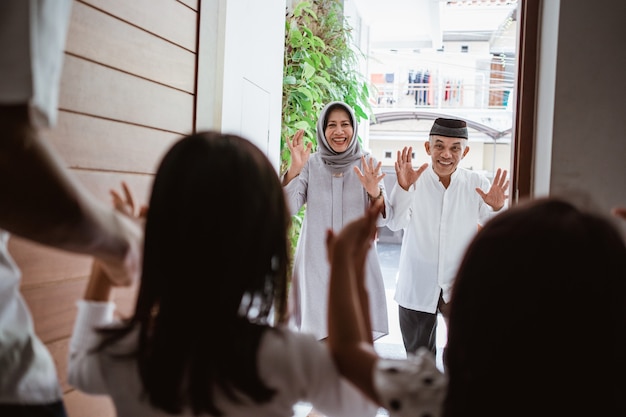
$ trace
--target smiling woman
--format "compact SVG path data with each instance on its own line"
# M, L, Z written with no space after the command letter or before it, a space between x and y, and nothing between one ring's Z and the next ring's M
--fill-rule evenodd
M352 126L353 123L348 112L338 104L337 106L330 108L327 116L324 121L324 136L326 139L328 144L336 153L340 153L346 151L353 140L354 130Z
M327 335L327 309L329 270L325 247L325 234L328 229L337 231L350 221L363 215L373 201L383 200L385 209L378 219L379 226L384 226L392 214L386 196L380 163L362 150L358 137L358 126L353 109L346 102L329 102L320 112L316 125L318 151L311 155L311 144L304 145L304 131L299 131L292 140L286 139L291 155L291 163L283 178L283 183L292 215L306 204L306 210L300 235L295 253L290 299L292 314L292 324L301 331L313 333L318 339L325 339ZM383 278L375 246L372 246L367 259L367 284L371 299L372 340L388 334L388 324L386 300Z

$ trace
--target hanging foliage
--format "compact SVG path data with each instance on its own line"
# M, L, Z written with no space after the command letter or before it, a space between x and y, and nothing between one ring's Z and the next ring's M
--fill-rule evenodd
M297 2L292 12L287 14L286 18L282 112L281 149L281 173L289 167L290 153L285 141L287 137L291 138L299 129L305 129L305 144L313 141L313 151L317 146L315 133L318 114L327 103L333 101L343 101L353 107L358 123L367 118L371 112L368 83L360 70L360 62L365 57L352 41L352 29L344 18L342 1L337 0L315 0ZM304 212L304 206L292 224L291 238L293 249L297 243Z

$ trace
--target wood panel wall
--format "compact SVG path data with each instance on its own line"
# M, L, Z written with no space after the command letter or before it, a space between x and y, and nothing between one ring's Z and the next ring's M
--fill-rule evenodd
M192 132L195 119L198 16L199 0L83 0L74 2L66 47L64 67L62 75L58 125L46 134L80 182L91 192L103 201L110 203L109 190L126 180L140 203L146 203L154 173L163 154L182 135ZM91 258L47 248L12 236L8 248L23 272L22 291L34 317L36 331L54 356L64 393L69 416L113 417L115 413L108 398L83 395L66 383L67 348L76 312L75 302L83 295L91 263ZM135 292L131 290L115 290L114 295L121 314L129 314L133 309Z

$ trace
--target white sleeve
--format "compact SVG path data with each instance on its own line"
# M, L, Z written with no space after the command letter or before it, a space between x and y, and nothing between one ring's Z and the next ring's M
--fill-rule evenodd
M314 409L326 416L339 417L375 417L379 407L358 391L356 387L340 376L327 347L323 342L318 341L311 335L303 333L284 332L280 333L272 330L266 332L261 348L260 359L260 374L263 380L295 404L298 400L310 403Z
M410 186L410 191L405 190L396 182L391 192L390 199L390 203L393 208L393 214L390 218L387 226L390 230L395 231L401 230L408 226L411 216L411 205L414 195L414 185Z
M68 383L81 391L91 394L106 394L107 390L101 370L97 352L93 352L93 348L97 346L100 338L95 329L100 326L113 322L113 315L116 304L108 302L94 302L82 300L77 302L78 312L70 342L68 365Z
M446 394L447 382L445 375L436 368L435 360L431 352L422 347L415 356L411 355L408 360L385 359L379 360L374 371L374 386L381 402L388 411L392 417L407 417L422 416L439 417L442 413L442 405Z
M304 166L301 172L286 185L284 187L285 197L291 216L297 214L300 209L307 201L309 168L309 161Z

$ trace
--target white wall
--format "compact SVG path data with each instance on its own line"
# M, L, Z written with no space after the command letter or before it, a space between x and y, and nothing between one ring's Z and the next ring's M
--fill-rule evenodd
M588 195L591 203L606 213L615 205L626 205L626 51L624 44L626 40L626 3L611 0L581 1L560 1L556 13L554 0L544 1L544 13L542 17L542 45L555 45L554 36L557 36L556 60L541 55L539 84L549 91L540 91L539 97L535 181L536 191L539 195L547 190L541 183L549 175L549 194L569 194L582 192ZM544 161L541 154L552 148L550 161ZM554 96L549 95L551 79L554 84ZM551 147L543 146L551 141Z
M552 150L552 134L554 110L554 102L558 33L558 17L560 0L555 0L550 2L543 2L541 12L543 21L552 23L541 28L539 55L536 120L535 133L534 160L532 184L533 188L531 192L533 196L544 196L549 194L550 186L550 177Z
M199 82L197 127L242 135L264 150L277 170L280 164L280 146L285 15L286 0L203 0L201 4L200 46L201 54L198 73Z

